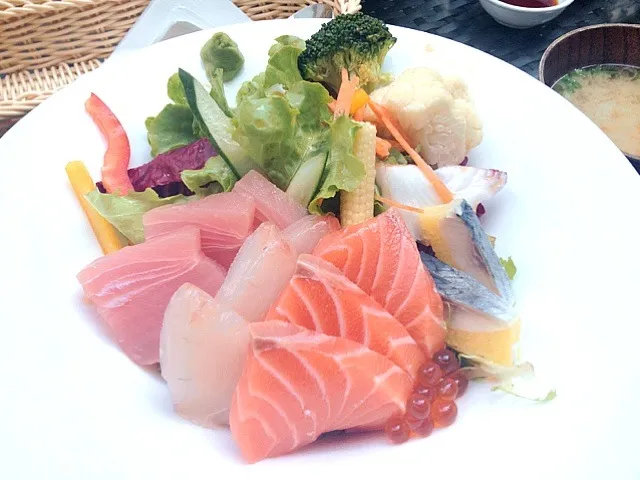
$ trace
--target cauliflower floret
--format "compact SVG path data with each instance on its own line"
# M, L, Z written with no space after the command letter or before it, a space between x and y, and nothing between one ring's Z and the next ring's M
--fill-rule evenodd
M423 67L406 70L392 83L371 93L372 99L387 108L395 117L411 142L421 145L421 153L427 162L436 167L459 164L471 149L478 145L482 139L482 125L477 115L466 85L460 78L452 76L443 76L435 70Z

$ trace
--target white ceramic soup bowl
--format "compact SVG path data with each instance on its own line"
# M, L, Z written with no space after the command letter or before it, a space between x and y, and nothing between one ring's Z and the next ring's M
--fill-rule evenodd
M541 8L533 8L516 6L497 0L479 0L483 8L499 23L512 28L528 28L543 24L557 17L566 8L575 0L559 0L558 5Z

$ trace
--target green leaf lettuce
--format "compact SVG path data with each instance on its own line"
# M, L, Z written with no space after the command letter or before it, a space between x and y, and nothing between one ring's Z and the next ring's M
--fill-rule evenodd
M102 216L117 229L130 241L134 244L143 243L144 235L142 219L144 213L154 208L162 206L186 202L190 198L180 195L164 198L160 198L154 190L149 188L142 192L133 192L125 196L121 196L113 194L102 194L96 189L85 196L88 201L96 210Z
M203 168L199 170L184 170L181 174L181 178L184 184L193 192L199 196L204 196L217 193L229 191L232 189L236 181L235 176L224 160L219 155L208 160Z

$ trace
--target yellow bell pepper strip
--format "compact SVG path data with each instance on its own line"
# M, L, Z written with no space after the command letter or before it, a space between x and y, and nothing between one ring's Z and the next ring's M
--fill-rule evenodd
M354 94L351 103L350 112L352 116L359 110L367 104L369 97L367 93L362 89L357 89Z
M72 161L67 164L65 169L70 182L76 196L84 212L105 255L116 251L123 247L116 229L93 208L85 198L86 194L96 189L95 185L84 164L79 161Z

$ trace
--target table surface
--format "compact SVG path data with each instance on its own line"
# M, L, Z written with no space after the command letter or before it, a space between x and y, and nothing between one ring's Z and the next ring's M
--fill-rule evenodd
M516 66L536 77L540 58L550 43L564 33L579 27L601 23L640 23L640 0L576 0L556 19L544 25L525 30L512 29L499 24L483 10L478 0L363 0L363 11L379 18L388 23L425 31L461 42L487 52ZM0 130L0 138L4 132Z
M551 42L565 33L576 28L602 23L640 23L640 0L576 0L556 19L544 25L524 30L514 29L500 25L482 8L478 0L363 0L363 11L388 23L420 30L461 42L484 51L518 67L537 78L540 58Z

